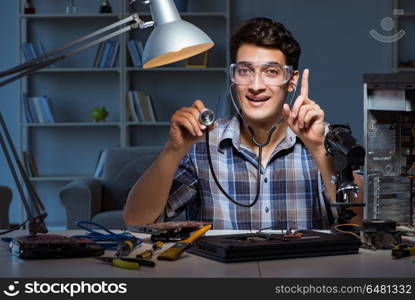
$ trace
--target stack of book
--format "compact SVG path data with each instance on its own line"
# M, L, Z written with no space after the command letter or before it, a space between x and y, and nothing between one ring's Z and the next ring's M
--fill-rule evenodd
M23 104L24 112L26 119L27 123L55 123L54 117L50 106L49 99L45 96L41 96L39 97L23 97Z
M150 96L145 94L143 91L135 91L131 90L128 91L127 104L127 109L129 121L136 122L157 122L157 116L155 112L154 106Z
M120 45L119 40L109 40L99 44L97 52L95 58L94 62L93 67L98 68L111 68L115 67L117 56L118 58L119 49Z
M143 47L142 43L139 41L135 40L131 39L133 40L129 40L127 45L132 63L135 67L142 67L142 63Z
M40 43L25 43L24 42L22 51L26 61L28 61L43 55L45 52L43 45Z

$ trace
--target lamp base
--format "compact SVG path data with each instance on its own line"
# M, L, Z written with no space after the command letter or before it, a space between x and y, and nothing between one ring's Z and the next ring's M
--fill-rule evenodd
M91 240L84 238L77 238L48 234L39 234L35 236L21 236L13 239L11 243L11 250L13 254L22 259L37 259L60 258L89 257L94 256L99 256L104 254L105 250Z

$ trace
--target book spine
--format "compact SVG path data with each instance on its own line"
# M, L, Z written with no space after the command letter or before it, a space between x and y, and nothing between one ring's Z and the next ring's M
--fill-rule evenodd
M116 60L118 56L120 45L120 43L118 39L116 42L115 40L115 47L114 52L111 58L110 65L111 68L115 67L116 63Z
M132 44L134 51L135 55L136 55L138 63L137 67L142 67L142 55L141 55L138 47L137 42L136 40L132 40Z
M143 111L139 102L139 98L138 93L137 91L133 91L133 95L134 105L135 110L137 113L138 121L141 122L145 121Z
M110 43L107 41L104 46L103 54L99 63L99 68L104 68L106 60L108 56L110 49Z
M150 108L149 108L145 94L143 91L140 91L139 94L139 101L143 114L145 123L146 122L150 122L152 121L151 117Z
M128 41L127 46L129 51L130 57L132 62L135 67L139 67L141 65L141 61L136 53L135 49L134 42L135 41L132 40Z
M137 122L138 120L137 112L136 111L134 107L134 102L133 91L128 91L127 102L127 109L130 121Z
M152 122L157 122L157 117L156 112L154 106L154 104L150 96L151 95L145 95L150 112L150 114Z
M50 106L49 100L46 96L42 96L38 98L41 105L43 115L46 123L55 123L55 122Z
M104 46L104 43L100 43L98 47L94 62L93 67L98 68L99 66L100 59L101 59Z
M37 55L37 57L39 57L45 54L45 52L42 44L40 43L36 43L35 46L35 51Z
M36 113L39 123L45 123L45 119L43 113L40 101L40 97L33 97L34 106L35 106Z
M103 172L106 160L106 151L101 151L99 156L97 165L94 173L94 177L101 177L103 174Z
M31 54L32 58L36 58L37 56L37 54L34 46L33 43L28 43L30 51L31 51Z
M109 49L107 57L104 63L104 67L109 68L110 66L111 61L113 53L114 53L115 49L115 41L108 41L109 45Z
M30 114L32 118L32 122L35 123L39 123L39 120L35 105L34 97L29 97L31 98L27 98L27 100L29 107Z
M26 61L28 61L32 59L33 59L31 51L28 43L25 43L24 45L23 43L22 50Z
M141 58L143 55L144 49L143 45L141 41L134 40L135 42L136 47Z
M24 112L25 118L27 123L32 123L33 121L30 111L29 105L27 97L28 96L24 93L23 93L21 98Z

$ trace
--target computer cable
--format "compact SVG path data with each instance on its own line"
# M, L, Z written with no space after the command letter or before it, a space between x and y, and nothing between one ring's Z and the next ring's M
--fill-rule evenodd
M12 232L21 228L28 222L28 220L27 218L24 222L8 230L1 232L0 231L0 235L2 235Z
M110 230L104 226L94 222L86 221L78 221L75 223L79 228L89 232L85 235L76 235L71 237L82 237L87 238L95 242L107 250L117 250L117 247L119 247L120 242L129 241L133 244L133 248L139 246L143 241L142 239L138 238L129 232L125 231L121 233L116 233ZM102 233L91 229L83 225L90 225L95 226L102 230L106 232L107 234Z
M354 227L358 229L360 229L360 226L357 224L347 223L345 224L338 224L334 226L334 228L337 232L350 234L357 238L357 239L361 240L361 237L355 233L351 231L347 231L339 229L339 227L350 226Z

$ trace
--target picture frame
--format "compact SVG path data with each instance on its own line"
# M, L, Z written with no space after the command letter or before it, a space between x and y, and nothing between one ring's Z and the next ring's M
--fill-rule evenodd
M207 68L208 62L208 51L205 51L197 55L190 57L185 60L185 67L188 68Z

